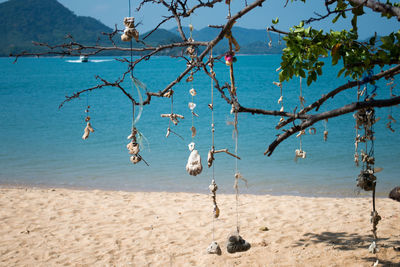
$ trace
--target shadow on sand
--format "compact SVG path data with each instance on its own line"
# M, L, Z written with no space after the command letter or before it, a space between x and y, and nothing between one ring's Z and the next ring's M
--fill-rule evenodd
M323 232L318 234L314 233L308 233L304 234L302 238L297 241L294 246L296 247L303 246L307 246L311 243L324 243L329 246L331 246L335 249L344 250L348 251L351 250L359 249L359 248L367 250L372 241L372 236L368 235L361 235L353 233L341 232ZM389 240L389 238L378 238L379 248L383 248L392 249L400 246L400 240ZM400 267L400 263L385 260L379 261L379 266L394 267ZM372 264L376 261L376 257L371 256L362 259Z

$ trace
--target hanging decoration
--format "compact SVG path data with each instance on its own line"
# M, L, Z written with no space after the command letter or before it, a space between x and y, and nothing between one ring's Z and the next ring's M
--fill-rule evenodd
M132 40L133 37L136 41L137 42L139 38L139 34L137 30L135 28L134 21L134 17L126 17L124 18L124 22L125 28L123 33L121 36L121 40L125 42L128 42Z
M306 157L306 151L302 150L302 135L305 135L305 130L302 130L295 136L299 138L299 149L296 149L295 152L295 157L294 159L296 163L299 157L305 159ZM304 109L304 105L305 101L304 97L302 95L302 79L300 76L300 92L299 97L301 108Z
M373 125L379 120L375 116L375 112L374 108L365 108L357 111L353 116L355 118L357 131L356 142L356 150L358 147L358 143L363 142L365 145L365 150L361 150L360 154L362 163L362 168L357 180L357 186L366 191L372 191L372 208L371 217L373 240L369 248L369 252L374 253L378 252L377 242L377 226L381 218L381 217L376 210L375 205L376 175L373 175L383 169L379 168L374 168L375 163L374 150L374 142L375 138L374 134ZM360 96L365 95L364 101L368 101L374 98L376 95L377 86L375 84L373 89L370 94L366 85L361 93L358 90L357 97L358 101ZM364 78L363 81L368 81L369 77L372 76L372 72L369 72L367 77ZM363 137L358 134L358 130L363 130ZM357 158L355 163L359 162L357 150L356 151Z
M239 189L238 180L240 179L246 182L246 179L242 177L238 169L238 160L241 159L237 156L238 152L238 113L235 106L234 101L233 102L231 112L234 116L234 123L233 121L234 131L233 129L235 144L235 154L228 153L227 150L222 152L227 153L235 157L235 175L234 173L235 180L234 185L236 201L236 232L231 234L228 238L227 245L227 249L228 253L244 252L250 249L251 245L240 236L239 213L238 207L239 205ZM228 40L229 46L229 50L225 56L226 64L229 68L231 85L230 83L230 94L233 99L237 99L236 89L233 70L233 63L236 62L236 58L234 57L233 44L235 47L236 52L238 52L240 48L235 39L233 37L230 29L225 36ZM228 4L229 8L229 15L230 13L230 4ZM214 151L211 155L213 159Z
M392 105L389 109L388 121L386 125L386 126L390 131L395 132L395 131L392 127L392 123L396 123L396 121L392 115L393 115ZM393 94L393 89L394 89L396 85L394 83L394 77L390 78L390 82L387 83L387 87L388 85L390 89L390 98L392 98L396 96L396 95Z
M327 141L328 137L328 133L327 124L328 120L326 118L324 121L324 128L323 137L325 142Z
M142 114L143 108L143 101L141 92L139 88L143 88L147 91L146 87L141 81L134 77L132 68L131 66L130 77L132 82L132 86L133 92L136 90L139 100L139 112L135 118L135 110L136 102L132 99L132 121L131 132L127 139L131 141L126 146L130 155L130 160L134 165L142 161L148 166L149 165L143 158L140 154L140 149L144 136L137 130L136 125L140 119ZM124 18L124 23L126 27L124 33L121 37L121 41L129 41L131 50L130 51L130 65L133 61L132 40L132 36L137 42L139 35L135 28L134 23L134 19L131 15L131 1L129 0L129 17Z
M196 104L194 101L194 99L197 94L196 90L193 87L193 70L192 70L187 80L191 85L192 88L188 91L191 97L191 102L188 103L188 106L191 112L192 116L192 125L190 129L191 132L192 142L188 145L190 153L186 166L186 171L191 175L196 176L201 173L203 168L202 166L200 154L198 152L195 147L194 139L197 133L197 131L194 125L194 118L200 116L195 112ZM194 46L188 46L186 52L190 57L190 64L194 63L196 56L196 50ZM193 28L192 24L189 25L190 31L190 38L188 39L189 43L194 41L192 36Z
M87 105L87 109L85 110L86 116L85 120L86 124L86 126L84 130L84 135L83 133L82 139L85 140L89 137L90 133L93 133L94 131L94 130L90 122L91 117L89 115L90 107L91 106Z
M184 119L184 116L179 114L175 114L173 108L174 106L173 101L173 96L174 92L171 88L168 92L168 94L165 94L166 97L171 99L171 113L169 114L161 114L161 117L165 118L169 118L169 124L167 130L166 137L168 138L171 132L183 140L183 137L181 136L171 129L171 124L172 122L175 126L176 125L179 123L179 119Z

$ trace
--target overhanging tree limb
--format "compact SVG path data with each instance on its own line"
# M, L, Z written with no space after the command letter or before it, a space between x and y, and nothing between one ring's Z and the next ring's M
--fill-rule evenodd
M317 122L327 119L343 115L349 113L353 112L357 110L370 107L370 108L374 107L375 108L387 107L400 104L400 96L392 98L381 100L372 100L352 103L336 109L318 114L314 115L311 115L308 119L304 120L301 124L293 126L293 127L281 134L270 144L268 148L263 154L270 156L278 145L292 135L311 126Z

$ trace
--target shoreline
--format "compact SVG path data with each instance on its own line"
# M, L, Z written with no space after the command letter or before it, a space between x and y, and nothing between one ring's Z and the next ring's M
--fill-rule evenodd
M221 211L219 219L212 220L212 201L209 195L196 193L138 192L87 190L23 188L0 188L0 265L11 266L25 266L29 265L48 266L68 265L155 266L358 266L371 266L378 258L381 266L400 266L400 252L393 249L400 246L400 204L390 199L378 199L376 208L382 218L378 225L378 254L368 253L368 248L372 240L370 219L371 205L370 200L365 198L319 198L292 196L240 195L237 215L235 205L235 195L217 194L217 202ZM248 252L229 254L226 250L227 238L236 228L236 215L239 219L240 235L252 245ZM212 240L214 227L214 239L221 245L222 256L206 254L206 249Z
M192 191L188 190L184 191L155 190L150 189L148 190L144 190L140 189L136 190L128 189L118 189L102 187L89 186L57 185L41 184L15 183L2 183L0 180L0 189L46 189L44 190L61 189L83 191L96 191L115 192L138 193L177 193L200 194L204 194L208 196L209 192L208 188L204 188L203 190L199 191ZM265 196L288 197L320 198L345 199L371 199L371 192L360 191L360 194L348 195L341 194L333 195L321 195L295 194L291 194L287 192L268 192L264 193L244 192L243 193L243 189L238 191L240 191L240 195ZM376 195L376 199L384 199L388 198L389 192L387 192L387 195L383 195L383 193L379 193ZM226 195L236 195L232 189L232 193L228 193L224 192L219 194Z

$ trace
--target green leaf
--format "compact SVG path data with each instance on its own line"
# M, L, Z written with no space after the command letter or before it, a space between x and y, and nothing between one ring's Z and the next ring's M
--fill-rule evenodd
M338 72L337 78L338 77L340 77L342 73L347 69L343 68Z
M310 74L307 78L307 85L309 86L312 82L312 77Z
M332 21L332 23L336 23L338 19L339 19L341 15L339 13Z
M279 81L282 82L285 80L284 73L282 70L279 74Z
M302 78L306 78L306 75L303 69L299 69L299 74Z
M274 24L278 24L279 20L278 16L275 20L272 20L273 25Z

